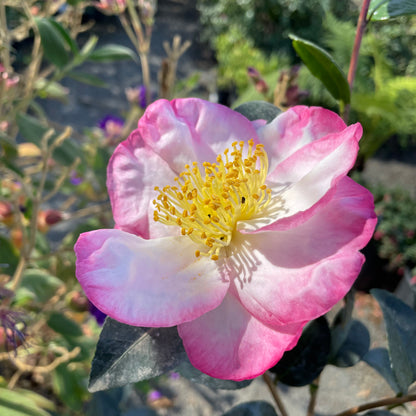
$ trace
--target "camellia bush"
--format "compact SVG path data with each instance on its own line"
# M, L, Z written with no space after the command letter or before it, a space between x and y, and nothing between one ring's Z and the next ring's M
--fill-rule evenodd
M249 388L253 379L262 378L274 402L252 401L228 409L224 415L289 415L278 394L277 383L295 387L310 385L310 402L304 414L315 415L317 402L328 399L318 394L320 376L325 366L350 367L362 360L380 373L391 388L393 395L339 411L336 416L346 416L369 410L368 415L394 415L392 407L416 401L416 311L415 278L409 278L413 293L409 305L385 290L370 290L383 312L388 348L371 348L368 328L353 317L354 284L366 259L361 251L373 237L381 211L390 216L375 237L389 236L395 215L386 203L375 206L372 193L351 178L366 126L349 123L350 104L361 40L368 20L416 13L416 6L409 1L363 2L347 78L331 55L306 39L291 35L293 50L339 104L339 113L320 107L298 105L286 95L285 105L277 106L265 101L247 101L234 109L197 97L175 98L177 62L190 45L176 37L164 45L167 56L160 69L158 94L154 90L149 67L150 45L156 10L156 1L110 0L92 2L99 12L117 17L134 48L112 44L98 47L95 34L79 45L78 34L89 31L92 23L84 18L92 3L65 0L54 2L1 2L0 103L1 184L0 189L0 415L155 415L156 410L125 397L134 392L149 402L163 399L152 388L165 376L180 377L216 390ZM80 133L51 121L42 106L42 98L64 98L67 92L61 81L68 76L83 83L102 84L102 80L80 70L87 61L102 62L131 58L139 64L143 83L125 91L129 107L122 118L107 114L98 125ZM31 58L17 65L15 52L24 39ZM248 74L260 89L266 85L253 67ZM406 227L406 238L413 239L412 229Z

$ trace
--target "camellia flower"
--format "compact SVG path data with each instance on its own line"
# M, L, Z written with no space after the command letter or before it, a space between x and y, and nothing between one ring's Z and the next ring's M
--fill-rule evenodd
M109 163L107 182L116 228L82 233L75 247L77 258L77 277L90 300L102 311L118 321L135 326L156 327L176 326L191 363L201 371L216 378L240 380L256 377L275 365L285 351L295 346L305 324L325 313L347 293L360 271L365 257L358 251L369 241L376 223L372 194L345 175L354 165L362 130L359 124L347 127L336 114L322 108L293 107L269 123L259 120L252 122L239 113L217 104L191 98L169 101L159 100L150 105L129 138L117 147Z

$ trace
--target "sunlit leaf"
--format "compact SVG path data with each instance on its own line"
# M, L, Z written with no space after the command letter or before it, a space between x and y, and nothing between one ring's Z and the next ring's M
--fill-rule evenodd
M31 397L24 394L20 391L15 391L8 389L0 388L0 415L11 416L50 416L50 413L44 410L37 404L34 396Z
M312 74L319 79L336 100L341 100L344 104L348 104L350 101L350 88L345 74L330 54L312 42L302 39L294 35L290 35L294 49Z
M385 20L405 15L411 15L416 14L416 0L372 0L369 7L368 16L372 20Z

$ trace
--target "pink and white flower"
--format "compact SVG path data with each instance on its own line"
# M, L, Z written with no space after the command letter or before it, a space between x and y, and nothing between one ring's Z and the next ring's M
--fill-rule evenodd
M192 98L171 101L159 100L150 105L129 138L117 147L109 163L107 184L116 227L81 234L75 248L77 259L77 277L89 299L102 311L118 321L135 326L160 327L177 326L189 359L195 367L213 377L240 380L256 377L277 363L285 351L294 347L306 323L324 314L347 293L360 271L365 258L359 251L370 239L376 223L372 195L346 175L355 162L362 130L359 124L348 126L335 114L322 108L293 107L268 124L260 120L252 122L240 114L220 105Z

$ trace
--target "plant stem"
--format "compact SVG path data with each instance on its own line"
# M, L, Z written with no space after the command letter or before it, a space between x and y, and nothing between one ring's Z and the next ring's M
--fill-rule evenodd
M263 378L266 383L273 398L277 406L280 411L282 416L288 416L288 414L277 392L276 386L275 386L267 372L263 374Z
M399 405L407 402L416 401L416 394L412 394L399 397L392 397L368 403L358 406L354 407L342 412L335 415L336 416L349 416L354 415L365 410L371 409L384 406Z
M353 49L347 78L350 87L350 91L352 92L358 61L359 53L363 36L367 23L367 19L366 19L370 3L371 0L363 0L363 2L357 24L357 29ZM347 124L349 116L350 108L350 104L347 104L343 112L343 119Z
M310 399L307 410L307 416L314 416L314 412L316 404L319 387L320 377L319 375L314 382L310 385Z

